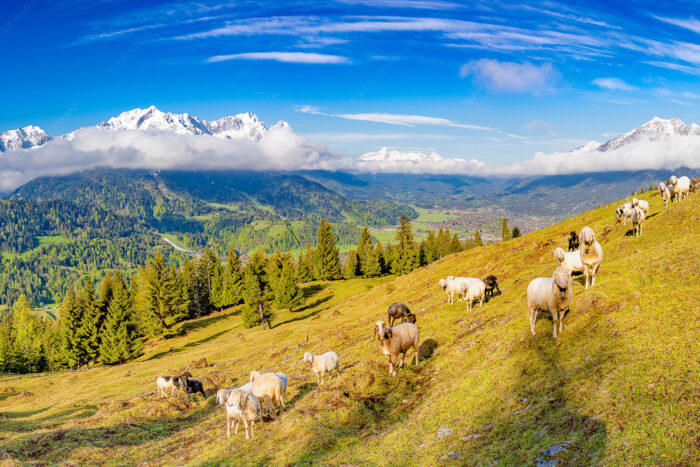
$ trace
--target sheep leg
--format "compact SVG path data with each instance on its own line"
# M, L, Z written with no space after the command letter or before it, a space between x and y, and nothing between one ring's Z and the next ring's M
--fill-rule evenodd
M175 387L173 386L171 390L170 396L171 396L173 395L175 391Z
M226 428L227 426L227 437L230 437L230 427L232 423L230 415L227 412Z
M564 316L568 310L563 310L559 312L560 316L559 317L559 333L560 335L563 329L563 322Z
M246 419L244 417L242 420L244 425L245 431L245 438L248 439L250 438L249 431L249 425Z
M399 367L404 369L405 359L406 352L402 352L401 355L401 362Z
M537 307L533 305L529 305L529 311L530 325L531 333L534 338L535 335L535 325L539 309Z
M237 431L240 423L240 419L236 419L235 421L234 434L235 436L237 433ZM232 423L233 425L233 420Z
M553 338L557 338L558 315L558 312L554 311L556 312L552 312L553 326Z
M268 395L264 395L264 401L266 405L267 409L268 409L272 419L276 419L276 410L274 404L273 404L271 399Z
M587 265L584 265L585 284L585 289L587 290L589 287L589 269Z
M250 425L251 440L254 436L254 426L255 420L253 420Z
M415 365L418 366L419 364L419 345L418 340L415 344L414 342L415 361Z

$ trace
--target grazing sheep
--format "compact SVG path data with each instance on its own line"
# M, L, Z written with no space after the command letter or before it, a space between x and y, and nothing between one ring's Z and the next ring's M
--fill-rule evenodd
M462 281L460 289L462 299L466 300L467 306L467 311L471 313L474 300L478 300L480 303L480 307L484 306L486 285L481 279L473 278L455 278Z
M659 183L658 187L660 195L665 204L665 208L668 208L667 207L669 200L674 200L675 196L675 194L672 187L667 187L664 182L660 183Z
M406 322L414 324L416 323L417 319L416 315L413 313L409 313L402 318L402 323L406 323Z
M646 217L644 211L639 206L635 206L633 210L633 215L632 219L633 229L636 239L642 234L642 225L644 222Z
M588 289L589 285L589 277L591 287L595 285L595 280L598 270L603 258L603 250L600 244L596 241L594 232L590 227L586 226L581 231L579 236L581 240L580 254L583 265L583 270L585 277L585 289Z
M176 389L184 389L185 385L185 378L180 375L175 376L159 376L156 381L157 390L161 397L166 397L172 396ZM167 389L171 389L170 395L166 396L165 391Z
M578 235L572 230L569 234L569 251L577 251L580 244L579 238L578 240Z
M500 295L500 289L498 283L497 277L494 275L488 275L483 281L485 285L485 300L488 301L489 299L494 297L494 291L497 289Z
M531 281L527 288L527 303L529 314L530 329L533 337L535 336L535 324L539 311L550 311L553 319L553 338L557 338L558 334L562 331L564 315L569 308L570 303L572 299L571 278L569 271L565 268L560 266L556 268L551 278L537 278Z
M333 351L329 351L319 355L308 352L304 352L303 361L310 363L312 370L316 374L318 384L323 384L325 375L327 372L331 377L332 371L336 371L336 377L339 377L339 356Z
M632 203L633 208L638 207L644 212L645 216L648 215L649 211L649 203L645 200L640 200L636 198L633 198Z
M440 279L438 286L444 290L448 296L448 304L454 304L454 294L456 293L459 295L461 292L461 282L456 280L454 276L449 276L445 279Z
M627 202L616 209L615 216L618 222L623 220L623 225L626 225L627 220L631 220L632 212L632 202Z
M261 401L265 403L266 411L270 413L272 418L276 418L276 406L279 405L281 407L280 412L286 410L285 401L285 394L286 385L276 373L260 373L254 370L250 376L253 386L251 393Z
M404 318L406 316L410 313L410 309L404 303L400 302L392 303L388 308L388 319L391 325L393 325L394 321L400 318Z
M581 260L581 255L579 251L571 252L565 252L563 248L557 247L554 251L554 255L559 262L560 266L566 268L570 273L577 272L583 272L583 264Z
M253 426L255 422L262 417L262 408L257 398L252 393L237 389L233 389L230 393L225 405L227 413L227 437L230 437L230 429L235 419L235 425L234 434L237 434L238 424L242 421L244 425L246 433L246 439L253 438Z
M673 190L676 195L675 201L677 202L687 197L689 193L690 189L690 179L686 176L679 177L671 176L670 179L671 185Z
M419 330L416 325L409 323L401 324L388 329L383 321L378 321L375 325L374 334L378 336L380 343L380 348L383 354L388 356L390 365L389 372L392 376L397 376L397 363L399 354L401 354L401 362L399 366L403 368L406 352L413 347L415 355L415 364L419 365Z
M218 405L224 405L232 390L237 389L247 392L252 392L253 387L255 383L249 382L237 388L229 389L222 388L217 391L216 396L216 401Z
M206 399L206 394L203 388L203 384L200 380L184 378L184 384L183 389L187 395L194 394L196 399L196 393L201 393Z

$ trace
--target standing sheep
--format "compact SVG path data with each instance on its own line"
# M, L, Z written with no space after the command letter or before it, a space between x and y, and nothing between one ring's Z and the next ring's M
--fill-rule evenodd
M498 283L497 277L494 275L489 275L483 281L486 287L485 292L485 297L486 301L494 297L494 291L497 289L500 295L500 289Z
M566 268L570 273L577 272L583 272L584 267L581 258L580 252L577 251L573 252L565 252L562 247L557 247L554 251L554 255L559 262L560 266Z
M660 183L659 183L658 187L660 195L665 204L665 208L667 208L669 200L673 200L675 198L675 194L673 191L672 187L667 187L664 182Z
M404 318L411 313L410 310L405 303L401 302L397 302L392 304L388 307L388 319L391 325L393 325L394 321L398 319Z
M677 202L687 197L689 193L690 189L690 179L686 176L679 177L671 176L670 180L672 188L676 196L675 201Z
M157 390L161 397L168 397L173 395L176 389L180 389L184 390L185 386L185 379L181 374L176 376L159 376L156 381ZM171 389L170 395L166 396L165 389Z
M649 214L649 203L645 200L640 200L636 198L633 198L632 203L633 209L635 208L633 207L638 207L644 212L645 216Z
M467 311L471 313L474 300L478 300L481 308L483 306L485 299L486 284L481 279L471 278L457 278L462 280L460 289L462 298L467 302Z
M305 352L303 358L303 362L310 363L311 367L317 378L317 383L321 385L323 384L325 375L327 372L331 377L332 371L336 371L336 377L339 377L339 359L338 354L332 351L329 351L319 355L316 355L310 352Z
M571 231L569 236L568 243L568 251L571 252L578 250L580 243L579 238L575 231Z
M596 241L594 231L590 227L586 226L581 231L580 236L581 242L580 253L581 261L583 265L583 270L585 277L585 289L588 289L589 285L589 277L591 287L595 285L595 280L598 270L603 258L603 250L600 244Z
M539 311L550 311L553 319L553 338L557 338L558 334L562 331L564 314L568 311L570 303L572 299L571 278L569 271L563 267L559 266L554 272L552 278L537 278L531 281L527 288L527 303L529 315L530 330L533 337L535 336L535 325L537 317Z
M461 282L456 280L455 280L454 276L449 276L445 279L441 279L438 284L440 288L442 288L448 296L448 304L454 304L454 293L461 294Z
M639 206L635 206L633 210L633 215L632 219L633 229L636 239L642 234L642 225L645 220L645 214L643 210Z
M253 426L255 422L262 417L262 409L259 401L253 394L239 389L235 389L231 391L225 406L227 413L227 437L230 437L230 429L234 419L236 423L234 433L236 435L239 423L241 420L244 425L246 433L246 439L253 438Z
M276 406L280 405L280 412L286 410L284 390L286 386L278 375L274 373L260 373L254 370L250 376L253 387L251 393L261 401L265 403L266 411L270 413L272 418L276 418Z
M397 364L399 354L401 354L401 362L398 367L404 368L405 353L413 347L415 355L415 364L419 365L419 332L418 327L410 323L405 323L388 329L383 321L378 321L375 325L374 331L380 342L380 348L383 354L388 356L389 360L389 371L392 376L397 376Z
M632 202L627 202L616 209L615 216L617 221L623 221L623 225L626 225L627 220L630 219L631 221L632 211Z

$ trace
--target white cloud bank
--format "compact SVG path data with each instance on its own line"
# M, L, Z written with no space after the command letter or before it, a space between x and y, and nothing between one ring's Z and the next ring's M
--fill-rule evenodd
M566 174L608 171L651 170L673 170L680 167L700 169L700 136L681 136L659 141L641 140L611 151L539 153L511 165L493 165L474 159L442 158L432 153L421 160L420 154L416 153L391 160L374 155L375 160L352 159L329 151L323 144L315 143L295 133L290 128L273 128L258 142L245 139L220 139L212 136L179 134L160 130L133 130L105 131L95 128L84 128L75 132L73 140L58 138L37 149L12 151L0 154L0 191L10 191L36 177L62 175L100 167L138 169L171 170L327 170L331 171L453 174L479 176L522 176Z

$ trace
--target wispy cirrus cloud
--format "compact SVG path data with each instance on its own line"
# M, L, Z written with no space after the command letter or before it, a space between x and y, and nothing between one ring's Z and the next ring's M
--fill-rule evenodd
M633 86L618 78L610 77L612 78L598 78L593 80L592 84L602 89L613 91L624 91L628 92L638 90L635 86Z
M693 17L684 19L678 18L674 18L658 16L653 17L663 22L677 26L700 34L700 20Z
M363 121L410 127L426 125L433 126L441 126L468 129L486 131L496 131L496 129L484 126L460 123L444 118L426 116L388 113L356 113L334 114L322 112L319 107L307 105L297 106L295 110L299 112L317 115L321 115L349 120Z
M463 65L460 69L460 76L463 78L472 76L474 81L492 91L521 92L528 92L539 93L549 91L553 88L554 83L559 79L560 75L549 62L538 65L527 62L522 63L506 62L489 59L480 59Z
M369 6L377 8L391 8L414 9L437 10L449 10L463 7L464 6L453 2L434 0L336 0L337 3L349 5L360 5Z
M206 62L218 62L234 60L254 60L259 61L263 60L274 61L289 63L314 64L347 64L352 63L350 59L346 57L335 55L324 54L305 52L255 52L253 53L243 53L227 55L219 55L208 58Z

